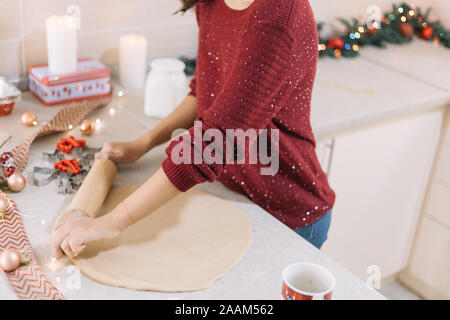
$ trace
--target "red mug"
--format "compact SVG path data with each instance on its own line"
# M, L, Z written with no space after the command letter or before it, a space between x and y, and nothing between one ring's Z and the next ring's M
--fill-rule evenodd
M4 116L9 115L12 113L14 106L15 103L13 102L4 103L0 102L0 116Z
M335 289L336 281L334 276L325 268L316 264L310 263L294 263L285 268L283 272L282 298L285 300L330 300L334 289Z

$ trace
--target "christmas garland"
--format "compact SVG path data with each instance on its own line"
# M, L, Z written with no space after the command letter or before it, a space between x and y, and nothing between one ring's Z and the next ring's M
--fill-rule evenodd
M389 43L399 44L408 43L412 41L415 35L426 41L432 41L436 44L441 44L450 49L450 31L445 29L439 21L433 21L429 18L430 8L425 13L419 8L403 3L399 5L393 5L389 11L384 14L382 21L372 21L371 28L354 18L350 20L338 19L342 24L341 35L325 38L321 36L324 25L322 22L317 25L319 34L319 57L324 57L326 56L334 58L345 57L354 57L358 56L360 47L371 45L377 47L384 48Z
M382 22L372 21L371 27L367 27L367 24L361 23L358 19L354 18L350 20L342 19L337 19L342 23L342 27L340 31L341 35L334 36L327 38L321 36L325 23L318 23L317 25L319 36L319 57L330 57L334 58L347 57L351 58L359 56L360 47L372 45L381 48L385 48L388 43L399 44L409 43L417 36L426 41L430 41L444 46L450 49L450 31L446 29L439 21L435 21L429 18L430 8L423 12L421 8L417 8L405 3L398 5L393 5L390 10L383 15ZM183 56L179 58L186 63L185 73L190 77L194 74L196 66L196 58Z

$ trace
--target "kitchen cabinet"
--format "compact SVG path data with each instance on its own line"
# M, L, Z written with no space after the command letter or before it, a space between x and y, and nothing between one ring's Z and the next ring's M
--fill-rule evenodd
M334 142L335 142L333 138L329 139L327 139L322 141L318 141L317 144L316 149L316 153L320 164L322 168L328 176L329 174L332 158L334 146Z
M443 117L443 108L359 129L340 135L336 135L333 140L332 159L329 168L329 180L337 195L329 238L323 248L324 252L342 264L362 279L367 279L367 267L375 265L380 268L382 279L396 274L407 266L410 251L415 233L423 199L440 136Z
M410 260L408 266L400 275L400 280L406 285L425 298L432 299L450 299L450 211L449 207L450 189L450 112L447 112L446 123L442 136L440 150L436 159L436 169L430 182L430 187L423 210L419 228L411 254Z

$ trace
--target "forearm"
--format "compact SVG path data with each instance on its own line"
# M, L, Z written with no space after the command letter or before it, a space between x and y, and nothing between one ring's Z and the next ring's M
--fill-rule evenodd
M151 178L113 210L108 214L100 218L119 227L120 230L123 230L162 206L181 192L169 181L162 169L159 169Z
M187 129L193 126L193 123L197 115L197 101L196 97L189 95L183 101L168 117L161 121L158 125L137 140L144 146L146 152L154 147L166 142L171 139L172 132L178 129Z

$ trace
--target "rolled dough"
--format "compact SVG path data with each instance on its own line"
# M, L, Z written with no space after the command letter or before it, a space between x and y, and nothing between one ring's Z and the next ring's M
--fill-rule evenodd
M72 260L86 276L103 284L138 290L149 290L167 292L194 291L207 288L216 280L224 276L244 255L251 242L252 236L250 222L246 214L240 209L225 201L203 192L195 190L181 194L165 205L134 225L122 232L120 236L114 239L94 242L88 245L81 255ZM100 215L107 213L139 187L120 187L111 190L102 208Z

